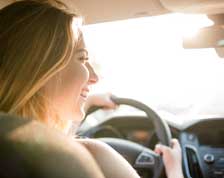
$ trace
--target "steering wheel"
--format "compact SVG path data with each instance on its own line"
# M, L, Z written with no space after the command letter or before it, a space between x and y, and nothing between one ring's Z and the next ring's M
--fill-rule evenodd
M163 162L161 156L155 153L155 152L148 148L136 143L122 139L114 138L100 138L98 139L108 144L126 158L127 161L135 168L142 168L149 169L153 174L153 178L159 178L163 172L164 168ZM140 110L145 112L148 118L152 120L153 123L155 128L156 134L161 144L168 146L171 146L171 133L169 128L166 122L161 118L150 108L146 105L138 101L132 99L126 98L120 98L113 96L111 98L113 102L117 104L118 105L126 105L134 107ZM94 107L90 112L87 113L89 114L101 108L97 107Z

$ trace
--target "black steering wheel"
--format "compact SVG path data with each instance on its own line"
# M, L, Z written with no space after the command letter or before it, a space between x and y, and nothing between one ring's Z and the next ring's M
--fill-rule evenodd
M150 169L150 170L153 174L153 178L159 178L163 172L164 168L163 162L161 156L157 154L153 151L152 150L141 145L133 142L122 139L114 138L98 138L112 147L127 159L128 162L135 168L139 168ZM145 112L148 118L152 120L153 123L155 128L156 134L161 144L168 146L171 146L171 133L169 128L166 122L161 118L150 108L146 105L138 101L132 99L124 98L120 98L113 96L111 98L113 102L117 104L118 105L126 105L134 107ZM97 107L96 107L91 110L90 110L88 114L89 114L101 108Z

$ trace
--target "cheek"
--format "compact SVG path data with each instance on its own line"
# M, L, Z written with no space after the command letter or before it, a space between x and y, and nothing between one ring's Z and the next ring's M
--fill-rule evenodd
M76 107L80 107L79 100L81 92L84 86L86 86L89 79L89 74L88 70L85 66L81 64L76 64L78 65L74 65L68 66L61 71L57 74L46 84L45 88L50 99L55 105L57 107L59 107L59 109L66 108L70 110L70 109L74 109Z
M87 84L89 76L89 73L86 67L81 64L74 66L70 66L66 69L63 72L61 77L62 81L61 86L65 93L76 96L79 95L83 87Z
M68 66L57 74L46 84L45 88L47 95L52 103L52 107L53 106L56 108L58 113L62 115L63 118L68 118L72 115L73 118L77 118L82 119L84 115L83 106L83 105L85 101L81 99L80 95L82 91L82 90L88 83L89 78L89 74L88 69L82 64L78 64L80 65L72 66Z

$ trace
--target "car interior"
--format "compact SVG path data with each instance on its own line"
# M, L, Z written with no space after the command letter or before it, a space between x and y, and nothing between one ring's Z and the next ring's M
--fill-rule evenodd
M119 107L115 110L105 110L99 107L90 108L77 133L80 137L85 137L98 139L108 144L118 152L129 162L142 178L151 178L166 177L161 157L153 151L156 144L161 143L170 147L171 137L179 139L182 150L182 165L185 178L224 178L224 172L224 118L223 99L222 86L222 74L224 59L224 0L218 0L125 0L121 1L117 0L110 1L106 0L62 0L69 8L80 13L84 19L84 34L89 32L94 35L100 25L105 32L106 37L110 32L102 24L109 24L109 28L112 28L111 23L118 23L118 29L114 28L115 37L119 36L119 31L123 22L130 20L153 18L155 23L160 17L173 16L171 14L202 15L208 19L212 25L205 26L199 29L193 37L183 37L180 46L184 51L193 50L186 58L190 62L190 69L186 68L186 81L175 80L177 85L166 83L159 85L160 89L155 87L159 82L161 77L155 72L154 76L146 75L136 80L144 80L144 85L129 90L130 94L124 89L123 93L118 93L128 84L128 79L118 75L122 80L118 89L114 86L118 85L113 78L109 78L111 92L116 94L111 98ZM4 170L10 168L16 171L11 171L4 177L15 177L19 174L27 178L26 168L29 167L30 171L35 173L36 177L77 177L82 178L95 177L90 175L81 162L68 157L76 151L67 148L57 142L55 137L67 145L66 139L56 133L48 133L46 129L35 123L30 124L28 120L20 119L2 113L0 117L0 168L0 176ZM192 84L199 85L198 93L194 92L194 88L187 86L186 90L193 90L187 94L183 93L187 99L199 97L187 106L196 113L195 108L190 108L200 102L204 108L202 114L191 115L183 109L181 104L173 110L165 111L166 107L160 105L159 109L154 105L153 92L158 90L163 92L176 89L168 94L173 100L168 99L160 93L158 97L165 99L167 103L175 104L175 98L182 100L182 96L174 96L188 80L192 80L202 73L203 81L197 81ZM158 52L150 51L151 45L149 44L150 38L145 37L145 52L154 54L153 58L158 61L155 66L159 67L161 63L160 56L172 40L166 41L163 36L169 36L168 27L174 24L165 24L156 38L158 42L160 37L164 42L158 43L159 48ZM120 39L116 44L108 42L99 47L101 52L107 53L107 48L119 45L124 39L129 42L133 39L128 38ZM174 70L168 65L175 66L171 57L167 56L164 66L155 70L162 73L166 70ZM110 70L109 61L110 53L108 59L103 59L108 65L108 75L116 75L119 70L118 63ZM218 98L218 104L204 98L207 94L205 90ZM198 68L194 70L194 62L195 66L199 57L202 62L200 67L208 63L208 67L204 69ZM181 68L173 72L170 78L165 78L164 81L171 80L172 76L181 76ZM147 62L145 68L139 64L139 69L138 73L143 74L145 70L151 70L155 67L147 68ZM1 8L17 0L0 0ZM25 156L25 161L14 151L14 147L18 147ZM129 64L124 67L120 70L135 73ZM132 56L142 58L142 54L135 55L133 50L127 49ZM209 64L207 57L211 60L218 62L214 65ZM140 98L134 95L135 90L142 94ZM156 30L152 32L147 29L150 36L155 36ZM121 36L133 29L127 29L121 32ZM44 132L46 139L39 135L40 130ZM91 45L97 49L97 44L89 42L91 51ZM17 141L11 139L14 131L17 133L15 137ZM48 166L38 166L44 160ZM22 131L27 125L31 125L29 130ZM45 156L52 154L52 159L47 160ZM22 135L27 135L27 142L22 139ZM214 81L218 77L216 86L209 80ZM208 48L212 50L212 54L205 52ZM51 150L46 149L45 144L50 145ZM178 21L185 23L184 17ZM87 37L87 43L93 39ZM142 63L141 59L136 59L139 63ZM183 71L186 63L182 63ZM217 75L213 74L216 71L220 71ZM178 49L172 53L179 53ZM158 45L154 40L153 45ZM141 40L139 46L144 43ZM5 155L11 155L10 159ZM148 23L153 21L144 20ZM200 83L206 84L207 88ZM217 65L218 68L211 69ZM101 30L99 35L103 35ZM41 143L37 141L39 138Z

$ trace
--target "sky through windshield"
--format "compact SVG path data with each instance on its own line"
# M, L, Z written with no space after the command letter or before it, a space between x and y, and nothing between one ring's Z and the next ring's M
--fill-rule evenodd
M214 112L223 115L221 105L224 105L224 86L221 81L224 75L224 61L218 57L213 49L189 49L187 50L182 48L182 36L191 35L195 34L200 27L211 25L211 22L203 15L193 15L171 14L161 16L121 21L92 25L88 25L83 28L86 42L92 56L95 65L101 77L99 84L94 87L94 92L111 92L119 96L138 99L157 109L162 109L174 114L214 114Z

